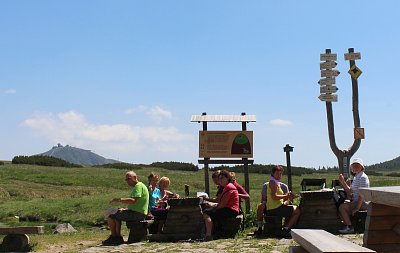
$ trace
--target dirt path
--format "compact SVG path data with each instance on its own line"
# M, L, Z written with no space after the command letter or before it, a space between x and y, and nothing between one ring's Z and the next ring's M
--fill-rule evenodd
M246 252L251 253L264 252L279 253L288 252L289 246L298 244L290 239L274 239L270 238L262 239L256 239L252 237L246 237L248 238L230 239L224 239L207 242L189 242L167 243L145 242L129 244L124 244L117 246L104 246L98 245L99 241L80 241L74 244L54 245L49 245L47 249L42 251L36 251L43 253L65 253L69 252L92 253L117 253L140 252L146 253L167 252L191 252L195 253L222 252ZM362 245L362 235L347 235L342 237L359 245Z

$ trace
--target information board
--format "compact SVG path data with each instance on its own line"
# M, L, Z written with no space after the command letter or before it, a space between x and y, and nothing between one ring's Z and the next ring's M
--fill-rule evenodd
M208 158L216 157L221 158L253 158L253 131L199 131L199 157Z

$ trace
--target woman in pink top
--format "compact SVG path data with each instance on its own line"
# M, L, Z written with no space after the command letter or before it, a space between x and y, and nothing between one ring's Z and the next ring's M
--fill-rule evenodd
M227 170L221 170L219 177L220 186L224 187L221 195L220 200L217 205L216 208L204 210L203 215L206 227L206 233L205 240L208 241L213 239L212 236L213 221L224 220L230 218L236 217L239 212L239 197L238 192L236 188L232 183L231 175Z

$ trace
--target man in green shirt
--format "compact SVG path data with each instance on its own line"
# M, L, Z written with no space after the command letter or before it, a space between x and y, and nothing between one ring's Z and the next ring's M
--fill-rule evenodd
M102 242L105 245L114 245L124 243L123 237L121 235L121 221L139 221L144 220L148 212L149 199L149 195L147 187L141 182L139 182L136 173L132 171L130 171L125 174L125 179L128 185L132 187L132 191L129 198L115 198L110 201L113 202L118 202L128 204L128 209L119 209L114 213L109 215L107 219L111 234L106 240Z

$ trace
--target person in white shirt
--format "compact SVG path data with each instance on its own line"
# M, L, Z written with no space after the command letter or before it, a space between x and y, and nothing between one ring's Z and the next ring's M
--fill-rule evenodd
M339 180L343 187L346 192L351 195L351 201L345 202L339 206L339 214L342 219L345 226L343 229L339 230L340 233L345 234L354 233L354 229L352 225L350 217L360 210L367 210L367 204L365 201L363 196L359 194L359 188L365 188L370 186L369 178L365 173L365 168L362 159L356 157L352 162L350 166L352 171L355 175L353 181L350 186L345 180L344 176L341 173L339 176Z

